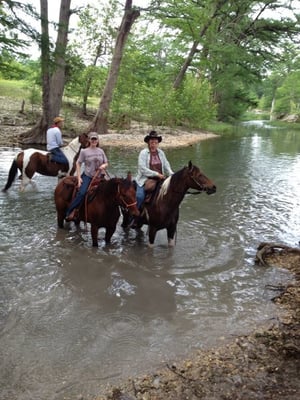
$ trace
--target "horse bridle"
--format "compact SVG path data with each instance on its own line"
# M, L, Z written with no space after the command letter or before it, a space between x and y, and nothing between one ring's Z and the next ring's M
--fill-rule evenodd
M118 191L119 197L122 202L126 208L126 209L130 209L128 208L135 206L137 203L137 201L136 201L132 203L128 204L122 195L120 191L120 184L118 184Z
M195 179L197 178L194 178L194 177L191 173L190 177L194 183L201 188L201 190L194 192L187 191L186 193L189 194L194 194L192 195L200 194L204 191L203 187L204 186ZM191 172L193 171L194 167L193 167Z

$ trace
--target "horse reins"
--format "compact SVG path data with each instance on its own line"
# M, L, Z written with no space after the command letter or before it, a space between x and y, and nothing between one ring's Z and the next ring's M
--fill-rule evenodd
M202 191L192 192L187 191L186 193L188 194L192 194L195 195L200 194L202 193L204 189L200 190ZM192 176L189 177L197 184L195 185L199 185L197 186L201 187L201 184Z
M137 201L136 201L132 203L128 204L123 197L120 192L120 186L118 183L118 194L120 199L123 203L127 209L136 205L137 203Z

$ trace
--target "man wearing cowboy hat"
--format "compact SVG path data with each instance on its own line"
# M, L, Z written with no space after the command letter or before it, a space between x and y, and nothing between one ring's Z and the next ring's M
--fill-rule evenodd
M140 153L138 159L138 170L136 178L137 186L136 196L137 198L137 206L140 210L145 198L145 191L144 187L145 183L148 178L156 178L160 180L165 179L165 175L172 175L173 171L171 168L170 164L165 155L164 151L158 148L159 143L162 141L162 137L158 135L156 131L152 131L144 137L144 142L148 144L147 148L143 149Z
M53 121L53 125L47 130L47 149L51 154L50 160L57 163L66 164L67 166L67 171L69 167L69 163L68 160L64 154L61 150L60 147L64 146L61 130L63 126L64 120L62 117L55 117Z

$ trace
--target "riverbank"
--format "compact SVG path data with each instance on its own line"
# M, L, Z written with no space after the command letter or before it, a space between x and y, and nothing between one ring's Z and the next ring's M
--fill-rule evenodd
M110 146L115 147L124 147L134 149L139 149L145 147L144 138L153 127L146 124L133 121L127 129L110 130L108 134L101 135L100 146L106 147ZM157 127L156 130L163 139L160 145L161 148L174 148L190 146L203 140L217 138L219 135L201 130L187 130L164 127ZM0 120L0 146L19 146L18 137L23 133L29 130L32 125L23 114L18 116L4 117ZM73 118L72 123L63 130L64 141L68 142L81 133L86 131L87 127L87 123L85 119L76 118L76 122Z
M166 364L162 369L147 375L130 378L119 386L103 388L104 395L98 396L96 400L180 400L187 399L194 400L198 399L207 400L298 400L300 395L300 253L296 254L288 251L283 251L267 255L269 265L290 269L291 273L291 281L284 285L270 288L274 290L274 301L278 306L278 313L266 324L248 335L236 337L217 348L206 350L200 350L188 359L180 360L170 365ZM260 266L265 269L269 266Z

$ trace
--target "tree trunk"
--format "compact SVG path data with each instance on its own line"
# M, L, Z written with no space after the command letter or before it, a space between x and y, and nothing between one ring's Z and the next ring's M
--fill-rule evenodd
M140 14L140 11L132 8L132 0L126 0L125 9L124 13L118 33L116 41L109 74L106 82L96 115L88 129L90 131L95 131L101 134L106 134L108 131L108 118L110 106L112 100L114 88L115 88L117 81L121 63L125 44L131 28L133 24Z
M274 95L272 99L270 114L270 121L272 121L276 119L275 112L274 113L275 107L275 92Z
M181 68L174 81L173 86L174 89L178 89L180 86L183 80L185 74L192 61L194 56L197 51L197 46L198 48L199 43L198 41L194 41L192 47L189 52L189 53L184 62L184 63Z
M61 0L59 23L56 45L54 55L54 61L52 77L50 79L50 49L48 23L48 0L40 0L41 15L41 65L42 87L42 115L39 121L28 131L19 136L19 142L23 144L46 144L46 131L55 116L59 115L61 107L65 80L65 68L66 66L65 59L70 13L71 0Z
M51 82L50 89L50 123L56 115L58 116L61 108L64 89L65 83L65 75L66 63L65 59L68 35L70 12L71 0L61 0L61 4L60 11L58 31L56 45L54 55L54 70L51 77L50 82Z
M209 27L213 22L213 21L217 16L222 7L226 2L226 0L220 0L220 1L216 3L214 12L213 13L208 19L206 23L200 31L198 36L199 40L195 40L190 50L188 55L185 60L181 68L174 81L173 86L174 89L178 89L181 85L185 74L188 68L191 64L193 60L195 53L199 51L197 49L200 42L200 38L204 37Z
M93 79L92 73L91 71L89 75L87 78L87 82L83 90L83 100L82 109L83 115L87 115L87 103L91 86ZM102 51L102 48L101 43L100 43L97 49L97 51L93 61L92 66L95 67L100 56Z

